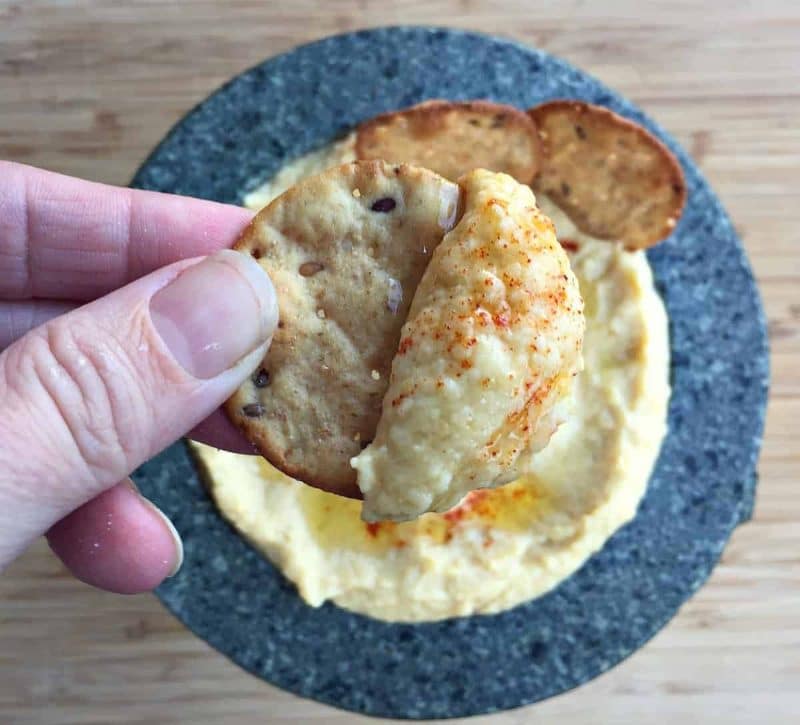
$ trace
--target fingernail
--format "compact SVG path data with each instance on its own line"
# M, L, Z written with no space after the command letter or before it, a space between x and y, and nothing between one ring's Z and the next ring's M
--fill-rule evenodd
M144 504L150 508L161 520L172 537L174 545L174 559L172 567L167 576L169 578L175 575L180 569L183 563L184 558L183 543L179 533L169 518L150 500L142 495L135 483L129 479L128 483Z
M156 330L179 364L192 376L202 379L213 378L231 368L242 358L266 342L272 335L277 322L277 304L273 286L267 275L252 257L229 250L223 250L190 267L152 297L150 304L151 318Z
M172 567L170 571L167 575L168 578L173 577L180 569L183 563L184 557L183 543L179 533L171 521L157 506L147 499L143 497L143 499L161 519L172 536L175 546L175 559Z

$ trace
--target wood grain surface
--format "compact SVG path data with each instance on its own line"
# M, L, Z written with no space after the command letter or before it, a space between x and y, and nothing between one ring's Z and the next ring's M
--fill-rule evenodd
M616 669L576 691L532 707L469 721L489 725L557 721L563 725L586 722L797 723L800 701L800 454L797 443L800 414L800 122L800 4L795 1L577 0L440 1L296 0L284 3L249 0L178 2L95 0L0 0L0 156L100 181L124 185L150 149L186 110L235 73L298 43L357 27L403 23L456 25L511 36L562 56L629 96L662 123L689 150L721 196L745 242L760 285L770 323L773 380L755 519L736 532L710 582L651 643ZM288 695L246 674L189 633L150 596L120 597L95 591L71 579L39 543L0 577L0 723L354 723L370 721Z

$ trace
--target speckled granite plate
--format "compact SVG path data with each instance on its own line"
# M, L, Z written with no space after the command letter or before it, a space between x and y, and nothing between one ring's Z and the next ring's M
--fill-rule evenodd
M638 109L585 73L543 52L489 36L439 29L390 27L329 38L266 61L234 79L184 118L138 171L133 186L232 202L287 161L338 136L363 119L431 97L458 99L487 98L525 108L554 97L578 98L602 104L651 128L676 152L686 171L690 193L686 211L672 238L648 253L671 319L673 393L669 413L669 433L638 516L576 574L546 596L502 614L418 625L389 625L327 605L315 610L302 602L291 585L222 520L203 489L184 446L177 444L136 472L136 483L173 519L185 542L186 560L181 572L157 591L164 604L191 629L245 669L284 689L346 709L379 716L430 718L464 716L516 707L564 692L600 674L645 644L707 579L734 527L750 517L768 382L768 352L762 307L743 249L722 206L687 155Z

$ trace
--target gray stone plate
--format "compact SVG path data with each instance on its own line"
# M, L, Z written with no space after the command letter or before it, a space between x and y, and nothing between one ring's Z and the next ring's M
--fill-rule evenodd
M157 591L165 605L192 630L245 669L282 688L342 708L378 716L425 718L466 716L516 707L564 692L609 669L649 640L708 577L735 526L751 515L768 380L768 353L763 312L745 253L722 206L687 155L633 105L585 73L545 53L504 40L451 30L407 27L379 29L328 38L271 59L234 79L187 115L168 135L135 176L133 186L232 202L287 161L342 134L363 119L432 97L455 99L487 98L525 108L554 97L576 98L602 104L649 127L671 147L683 164L689 185L688 208L671 238L648 253L670 317L673 392L669 412L669 432L638 516L571 578L546 596L501 614L416 625L386 624L327 605L314 610L303 603L289 583L222 520L206 494L183 444L177 444L136 472L136 483L170 516L185 540L186 560L181 572Z

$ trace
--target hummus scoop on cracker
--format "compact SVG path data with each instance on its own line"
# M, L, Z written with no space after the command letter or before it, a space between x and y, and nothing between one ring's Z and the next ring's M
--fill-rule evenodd
M562 420L559 409L581 367L581 350L584 331L583 302L566 254L557 241L553 224L537 207L532 190L504 174L475 169L458 180L465 195L463 217L438 245L417 289L403 330L373 443L352 461L364 499L364 520L408 520L428 511L445 511L456 505L470 490L497 486L519 477L530 455L542 449Z
M260 212L235 247L255 257L272 278L278 293L281 324L263 364L226 405L231 418L274 466L298 479L345 495L364 494L364 520L403 520L452 507L472 489L497 486L516 478L525 458L545 445L560 420L556 410L580 367L584 323L579 288L550 221L538 209L531 189L506 174L481 170L469 171L456 185L428 170L378 161L358 161L336 167L293 186Z
M343 164L295 184L260 212L242 235L234 248L255 258L272 279L279 301L280 323L264 362L227 403L227 413L259 451L278 469L308 483L346 496L361 496L350 460L372 442L394 357L413 294L436 246L457 221L461 194L458 186L428 170L371 160Z

